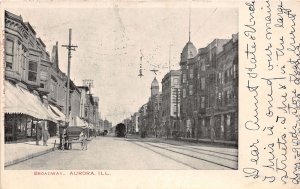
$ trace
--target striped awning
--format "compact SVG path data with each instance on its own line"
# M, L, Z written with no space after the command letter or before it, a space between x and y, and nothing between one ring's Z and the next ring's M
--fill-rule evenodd
M58 108L54 106L49 104L48 109L53 113L51 114L55 114L54 115L58 121L65 121L65 116Z
M49 113L47 109L42 102L38 96L30 92L29 91L18 86L16 86L7 81L4 81L5 91L5 101L4 112L10 114L14 113L19 114L25 114L41 120L47 120L51 121L56 122L56 119L51 115Z

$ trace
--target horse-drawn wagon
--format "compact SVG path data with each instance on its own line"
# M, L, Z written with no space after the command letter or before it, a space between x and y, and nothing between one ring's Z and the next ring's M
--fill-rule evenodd
M72 144L75 143L80 143L81 145L81 149L83 150L87 150L87 138L85 129L81 127L76 126L72 126L66 128L62 138L62 143L61 147L63 151L64 150L66 145L67 149L72 149Z

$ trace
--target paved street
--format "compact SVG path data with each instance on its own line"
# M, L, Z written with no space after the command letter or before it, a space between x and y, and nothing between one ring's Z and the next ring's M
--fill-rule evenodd
M237 169L237 149L204 146L174 145L158 142L144 142L138 139L107 137L99 137L89 142L87 151L80 151L80 144L73 144L73 150L59 151L59 150L31 159L5 168L7 169L16 170L51 170L55 169L60 170L72 170L76 169L85 170L126 170L161 169L165 170L172 169L177 169L181 170L188 169Z

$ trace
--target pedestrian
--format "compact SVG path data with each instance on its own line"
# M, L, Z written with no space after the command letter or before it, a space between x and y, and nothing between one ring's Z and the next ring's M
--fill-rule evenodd
M36 122L36 145L39 145L39 142L42 138L42 127L40 123L38 122Z
M82 150L87 150L87 139L86 135L84 131L82 131L79 136L79 140L81 141L81 146Z
M43 129L44 133L43 131L43 144L44 146L48 146L47 143L47 142L50 137L48 129L47 122L44 122L43 125L44 128Z
M212 127L211 132L211 142L215 142L215 131L214 127Z

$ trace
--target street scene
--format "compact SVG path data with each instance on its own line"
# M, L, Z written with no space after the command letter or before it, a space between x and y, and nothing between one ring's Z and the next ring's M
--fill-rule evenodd
M54 12L50 9L13 9L5 11L4 76L4 139L5 169L10 170L184 170L188 169L205 170L238 169L238 13L238 9L228 8L198 8L160 9L152 8L147 10L140 8L130 9L116 7L101 9L81 9L75 12L70 9L59 9Z
M237 165L237 149L205 145L175 144L171 142L167 143L157 140L149 140L143 141L133 138L99 137L91 141L88 145L89 150L83 152L79 144L75 146L72 151L61 151L57 150L53 152L7 167L8 170L126 170L130 169L139 170L193 170L198 169L229 170L236 169Z

